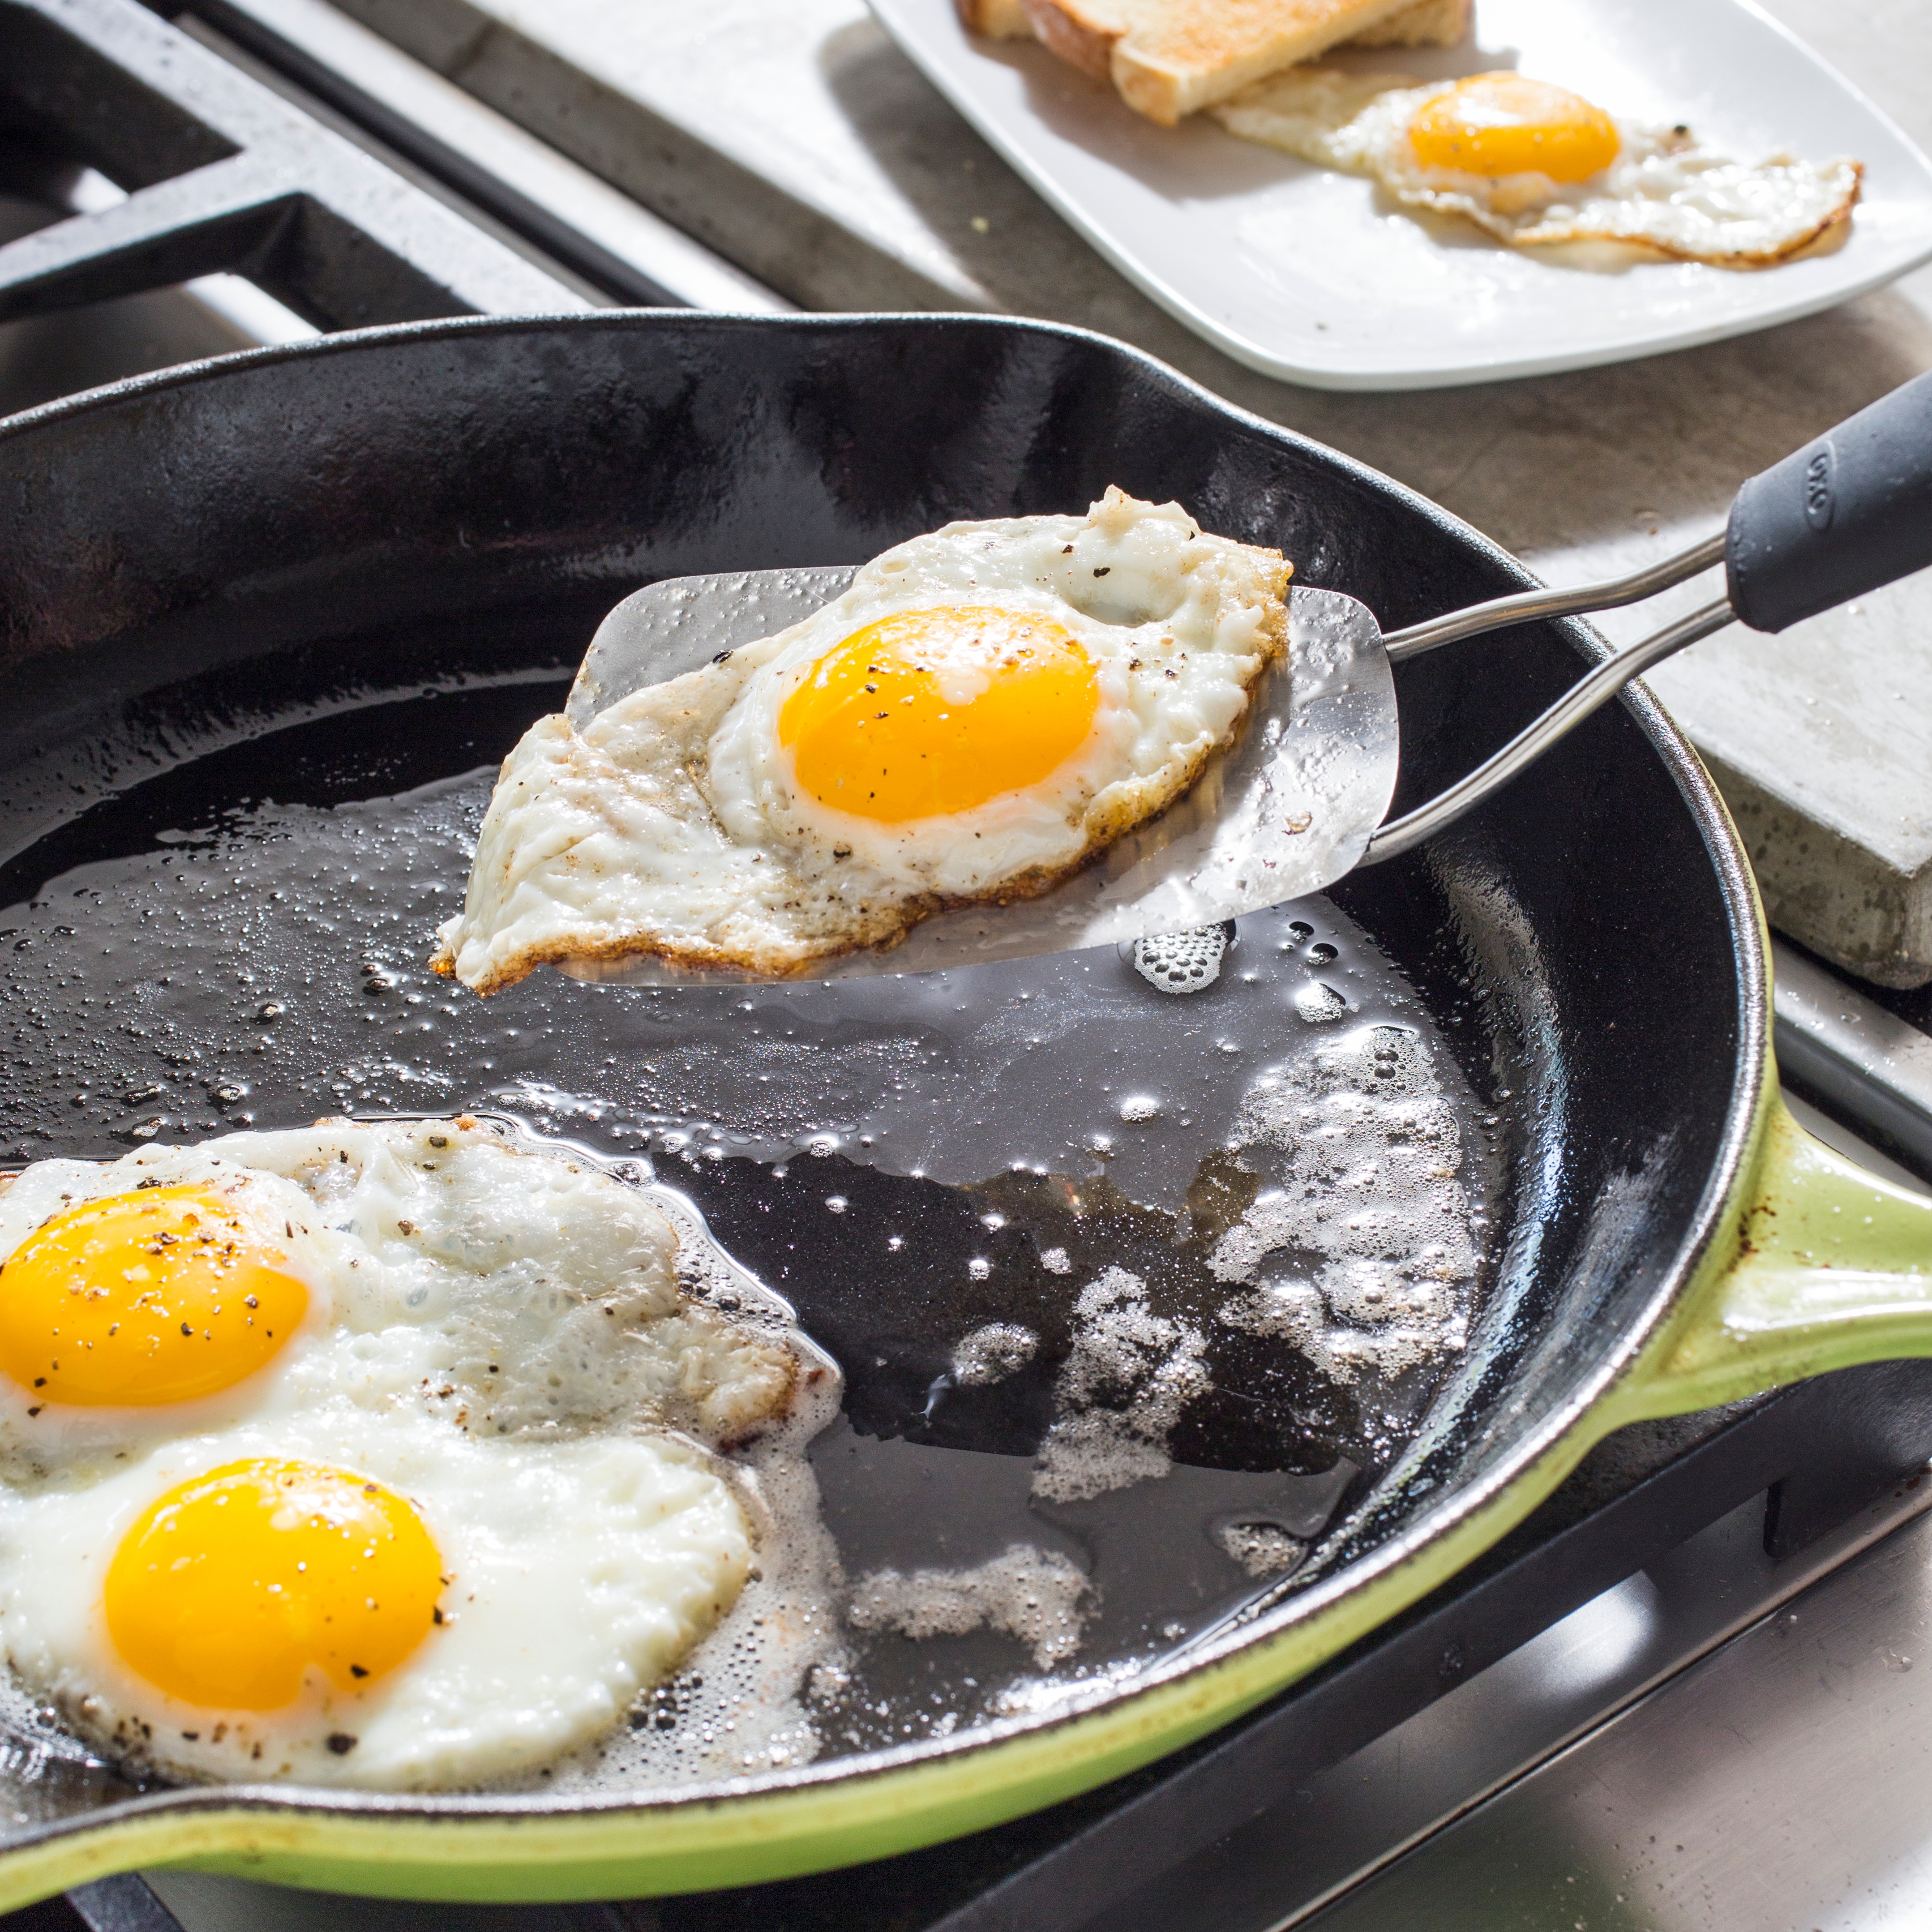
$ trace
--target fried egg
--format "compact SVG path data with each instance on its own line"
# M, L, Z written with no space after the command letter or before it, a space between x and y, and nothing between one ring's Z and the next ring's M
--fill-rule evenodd
M0 1198L0 1480L84 1480L129 1447L250 1416L297 1412L336 1394L372 1408L424 1406L473 1434L567 1436L612 1427L674 1426L721 1448L746 1438L787 1408L797 1366L788 1346L686 1296L675 1274L676 1236L664 1216L635 1192L591 1165L519 1149L474 1120L362 1124L343 1120L304 1130L231 1135L189 1148L151 1146L110 1164L53 1160L29 1167Z
M254 1424L166 1446L83 1490L0 1491L0 1634L14 1676L88 1742L130 1766L167 1775L379 1788L448 1788L530 1771L608 1731L644 1688L665 1676L730 1605L751 1567L751 1538L737 1497L696 1448L670 1438L606 1436L548 1443L474 1438L425 1414L374 1414L350 1402L274 1424Z
M579 732L562 716L539 720L507 759L481 832L463 913L442 928L435 966L484 993L516 982L540 963L638 954L780 976L860 946L889 945L938 909L1043 892L1180 794L1233 736L1262 674L1286 647L1287 566L1278 553L1208 536L1179 505L1142 502L1114 488L1086 514L956 524L897 546L862 568L846 593L800 624L692 673L619 700Z
M1522 245L1596 241L1634 244L1677 258L1740 269L1783 261L1849 219L1860 191L1862 164L1846 158L1814 166L1783 152L1749 166L1702 143L1688 126L1658 127L1618 118L1565 88L1508 71L1438 82L1312 65L1286 70L1210 110L1230 132L1328 168L1372 176L1404 206L1467 217L1504 242Z
M168 1774L443 1786L526 1770L604 1730L730 1607L748 1571L751 1534L738 1486L712 1451L748 1438L788 1412L800 1365L783 1335L728 1318L680 1286L672 1226L636 1191L586 1162L520 1149L468 1118L232 1135L193 1148L148 1147L114 1163L38 1162L0 1192L0 1634L16 1676L104 1750Z

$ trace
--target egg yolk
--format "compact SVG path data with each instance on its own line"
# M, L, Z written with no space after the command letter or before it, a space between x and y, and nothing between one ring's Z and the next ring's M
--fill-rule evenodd
M346 1470L292 1460L261 1460L232 1462L175 1486L152 1503L126 1534L107 1570L104 1601L110 1636L123 1660L143 1678L176 1699L200 1707L260 1712L280 1708L296 1700L311 1667L345 1693L368 1684L404 1662L440 1619L440 1561L436 1546L411 1504L382 1486Z
M1470 77L1425 104L1410 124L1410 139L1418 158L1426 166L1456 170L1490 178L1538 171L1562 184L1580 182L1607 167L1619 152L1619 141L1613 123L1603 111L1566 89L1506 71Z
M286 1258L262 1249L230 1202L203 1184L166 1186L79 1204L58 1212L28 1237L0 1266L0 1369L34 1400L84 1406L160 1405L191 1400L231 1387L256 1371L284 1346L308 1308L308 1289L278 1264Z
M797 783L820 804L888 824L969 810L1044 779L1082 747L1092 730L1099 702L1097 668L1076 638L1052 619L994 608L962 606L902 611L860 628L806 668L779 710L779 743L793 750Z

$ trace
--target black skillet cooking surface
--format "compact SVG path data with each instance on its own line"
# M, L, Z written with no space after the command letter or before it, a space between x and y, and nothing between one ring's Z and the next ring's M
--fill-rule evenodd
M1185 1639L1256 1588L1214 1530L1239 1518L1310 1534L1338 1503L1356 1507L1310 1568L1328 1572L1400 1522L1401 1498L1375 1481L1427 1421L1429 1472L1466 1478L1568 1392L1673 1262L1740 1079L1737 912L1706 845L1712 802L1681 748L1641 700L1600 712L1507 794L1424 853L1353 877L1328 899L1244 920L1214 987L1182 998L1156 992L1110 951L908 980L668 992L579 986L545 971L486 1004L424 970L434 924L455 909L496 760L563 689L603 611L642 581L718 568L850 562L946 520L1079 509L1110 484L1186 504L1210 530L1282 548L1299 580L1360 597L1387 630L1523 585L1519 570L1438 510L1328 452L1230 410L1115 345L1052 328L969 320L745 322L659 315L424 326L248 358L35 412L0 431L0 949L8 1077L0 1095L0 1159L14 1164L356 1112L506 1111L608 1155L648 1160L841 1361L846 1405L815 1456L847 1570L979 1560L1013 1534L1068 1553L1103 1586L1082 1662L1102 1664ZM1226 1144L1244 1090L1352 1037L1366 1091L1403 1040L1421 1042L1459 1130L1477 1321L1468 1351L1366 1382L1327 1374L1291 1340L1214 1322L1214 1246L1272 1174ZM1172 1432L1178 1474L1092 1509L1028 1513L1025 1481L1071 1347L1070 1298L1112 1265L1143 1280L1150 1316L1199 1330L1211 1383ZM1402 667L1402 809L1478 762L1564 688L1588 640L1580 626L1530 626ZM872 1638L824 1712L834 1743L871 1747L958 1721L1029 1661L1006 1637ZM1034 1360L991 1384L956 1372L961 1338L993 1322L1032 1328ZM915 1505L934 1466L961 1472L943 1520Z

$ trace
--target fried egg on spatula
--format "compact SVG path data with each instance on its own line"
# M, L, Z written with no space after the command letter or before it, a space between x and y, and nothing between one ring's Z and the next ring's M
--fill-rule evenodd
M1438 82L1312 64L1268 78L1210 112L1233 134L1330 169L1370 176L1405 207L1464 217L1513 245L1612 242L1731 269L1772 266L1848 222L1860 191L1861 164L1846 158L1815 166L1784 153L1747 165L1701 142L1689 126L1654 127L1616 118L1569 89L1511 71Z
M623 697L579 728L562 715L540 719L506 760L482 830L463 913L442 928L434 965L484 994L518 982L539 964L644 958L782 976L858 948L891 946L927 916L950 907L1024 898L1046 892L1174 801L1233 739L1264 672L1286 647L1288 566L1280 554L1208 535L1179 505L1144 502L1113 489L1087 514L954 524L896 547L862 568L845 592L803 621L690 673Z

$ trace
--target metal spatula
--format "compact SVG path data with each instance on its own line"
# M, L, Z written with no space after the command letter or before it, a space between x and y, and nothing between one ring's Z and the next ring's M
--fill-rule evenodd
M898 946L829 958L797 976L824 980L934 970L1186 932L1323 890L1354 868L1406 851L1472 810L1648 668L1734 620L1773 632L1932 562L1932 374L1910 382L1742 486L1723 533L1642 572L1568 590L1537 590L1496 600L1384 636L1368 608L1340 592L1301 586L1291 591L1289 659L1268 676L1240 736L1185 796L1050 893L1029 900L964 909L926 920ZM1508 625L1613 608L1650 596L1723 561L1727 594L1604 661L1488 761L1424 806L1384 824L1396 776L1400 737L1391 664ZM579 728L613 702L797 622L846 590L854 568L741 572L661 580L619 603L596 632L566 704ZM643 985L752 976L692 972L641 957L566 964L574 976Z

